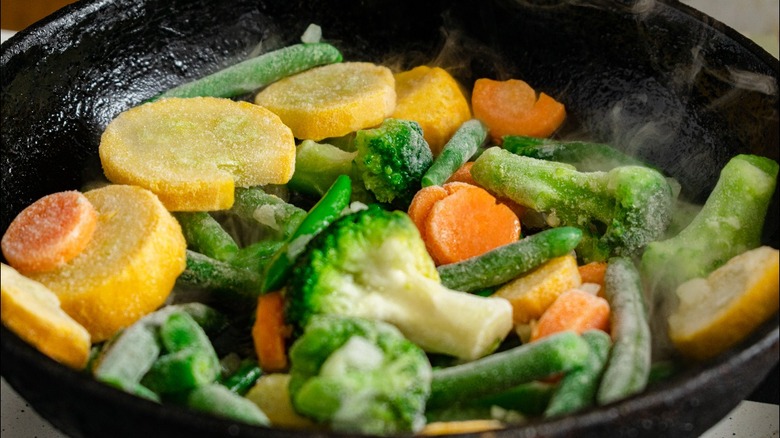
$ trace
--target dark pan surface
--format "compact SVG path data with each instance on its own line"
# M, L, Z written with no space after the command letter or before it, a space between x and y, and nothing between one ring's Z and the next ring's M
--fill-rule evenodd
M349 2L325 1L100 0L79 2L7 41L2 47L2 231L25 205L50 192L79 188L100 172L96 150L102 129L118 113L171 86L263 52L295 42L310 22L322 25L325 39L342 49L346 59L381 62L401 68L431 62L447 67L469 89L477 77L521 78L565 103L569 116L562 134L610 142L659 166L682 182L687 199L703 202L726 161L736 153L755 153L779 160L777 60L726 26L673 1L540 0L443 2L368 0ZM699 436L749 395L778 361L778 315L742 344L709 364L696 366L638 396L616 404L556 420L500 432L508 436ZM45 418L73 437L296 436L295 432L247 427L171 406L160 406L108 388L49 360L2 327L2 376ZM765 229L765 243L778 248L777 193Z

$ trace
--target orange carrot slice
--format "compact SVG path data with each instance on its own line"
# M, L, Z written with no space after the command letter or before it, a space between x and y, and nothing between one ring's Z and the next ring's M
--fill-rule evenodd
M543 92L537 97L535 91L526 82L515 79L504 81L496 81L491 79L483 78L475 82L472 94L472 106L475 118L480 120L488 126L493 140L500 143L503 136L508 135L523 135L537 137L548 137L562 124L566 114L564 105Z
M291 329L284 321L284 300L281 292L276 291L259 296L256 312L256 318L252 330L253 340L259 363L264 372L272 372L281 371L287 368L286 339L291 335Z
M596 329L607 331L609 326L610 307L606 299L597 296L577 289L572 289L561 294L545 311L532 330L531 341L537 340L555 333L567 330L573 330L580 333L590 329Z
M603 290L604 284L604 279L607 263L605 262L591 262L578 267L583 283L591 283L600 285Z
M437 265L456 262L482 254L495 248L516 241L520 236L520 221L513 211L505 205L497 202L496 198L482 188L464 183L446 183L443 187L449 193L445 198L435 202L425 220L423 235L429 252Z
M470 161L465 163L457 170L447 179L446 183L453 182L462 182L478 186L478 184L473 178L471 174L471 168L475 162Z
M12 221L2 239L2 252L9 264L23 274L29 273L50 271L74 258L84 250L92 237L96 228L98 215L96 209L84 195L77 191L64 191L45 196L26 208Z
M447 190L441 186L434 185L423 188L416 193L408 209L408 214L419 230L424 241L425 239L425 223L432 208L435 203L445 198L448 194Z

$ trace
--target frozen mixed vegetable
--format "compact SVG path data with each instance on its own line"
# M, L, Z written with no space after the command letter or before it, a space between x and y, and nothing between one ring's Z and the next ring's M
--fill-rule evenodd
M678 222L680 186L660 170L607 144L553 138L566 119L565 103L519 79L476 78L471 91L440 66L420 66L397 72L376 63L343 60L338 48L321 42L312 28L302 43L267 53L170 90L116 117L102 135L99 153L107 181L99 189L55 193L36 202L14 220L2 240L2 323L47 356L113 387L157 403L176 404L251 425L381 435L479 432L536 419L559 417L629 398L694 361L708 361L744 339L778 310L778 250L760 244L764 219L776 185L778 164L767 158L741 154L729 160L706 203L690 224ZM674 351L657 348L671 340Z

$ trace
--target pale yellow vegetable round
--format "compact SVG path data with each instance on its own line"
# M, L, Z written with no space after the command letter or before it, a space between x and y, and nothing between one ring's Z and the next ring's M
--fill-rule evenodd
M272 112L251 103L211 97L171 98L147 103L123 112L108 125L101 138L99 153L105 176L114 183L137 185L153 191L170 211L206 211L227 209L233 205L235 187L286 183L291 178L295 164L295 143L290 129Z
M378 125L392 114L396 104L395 81L391 71L385 67L365 62L347 62L327 65L315 68L281 80L269 86L256 95L255 103L267 108L279 116L283 122L291 128L295 137L301 139L319 140L330 137L340 137L355 131Z
M734 257L721 267L712 272L707 278L692 279L680 285L677 290L680 301L678 308L669 318L669 337L682 355L697 360L710 359L722 353L744 339L761 324L777 312L779 304L780 251L764 245Z
M25 277L8 265L0 264L0 312L2 323L21 338L35 347L44 354L59 362L76 369L83 369L87 363L91 345L90 336L87 330L62 310L56 294L40 283Z
M110 185L84 193L98 211L98 223L90 243L77 257L53 270L29 275L32 279L44 284L58 296L62 309L87 329L95 342L106 340L118 330L127 326L161 306L167 299L179 274L184 270L186 263L186 243L179 224L152 192L136 186Z
M434 155L438 155L444 146L460 126L471 118L471 111L467 100L459 84L447 71L439 67L419 66L409 70L395 74L397 102L393 117L401 119L412 120L418 122L423 130L425 140L429 145Z

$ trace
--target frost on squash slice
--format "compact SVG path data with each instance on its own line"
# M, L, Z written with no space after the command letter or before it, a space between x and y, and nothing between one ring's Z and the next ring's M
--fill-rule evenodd
M291 131L276 115L266 109L250 103L210 97L164 99L141 105L122 113L110 123L102 135L99 152L105 175L111 181L118 184L138 185L153 191L170 211L207 211L227 209L233 205L235 187L287 183L294 172L295 144Z

